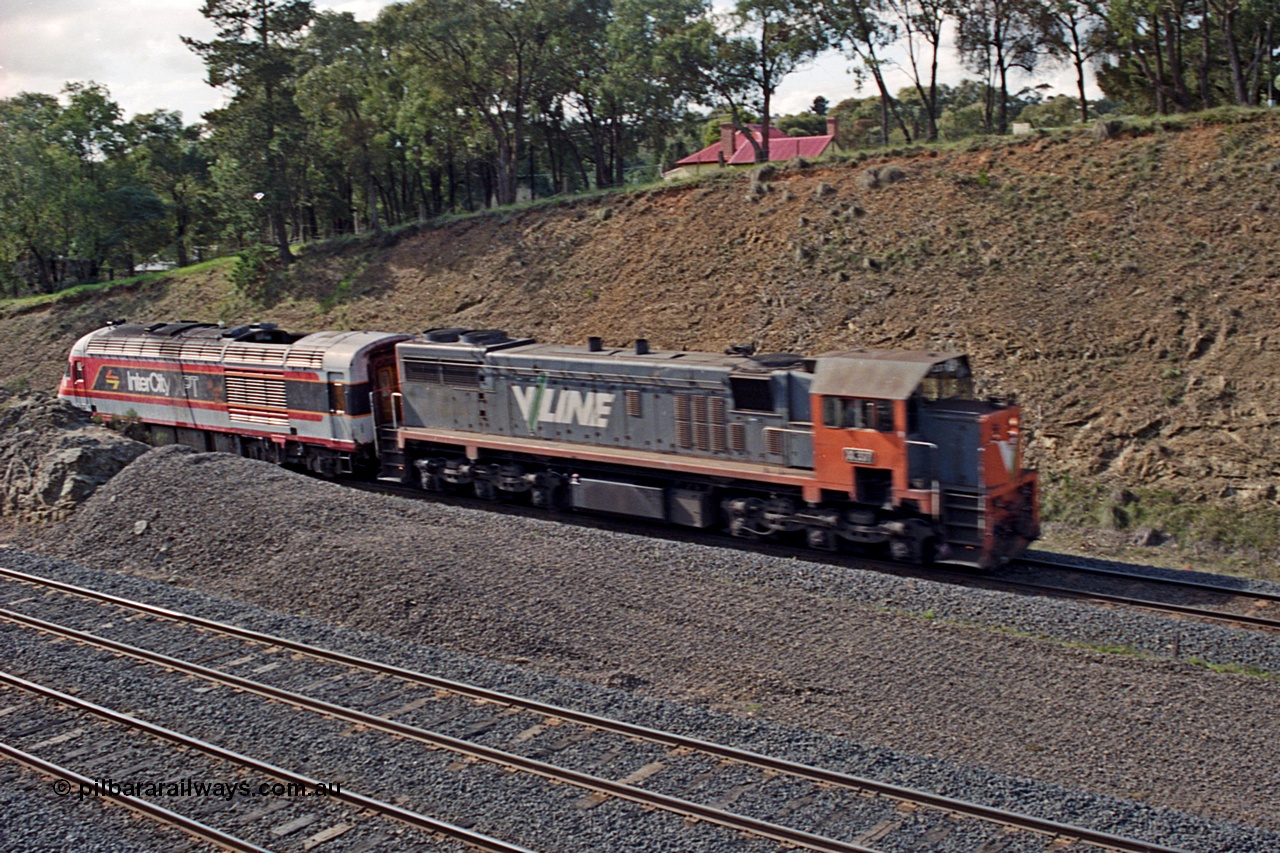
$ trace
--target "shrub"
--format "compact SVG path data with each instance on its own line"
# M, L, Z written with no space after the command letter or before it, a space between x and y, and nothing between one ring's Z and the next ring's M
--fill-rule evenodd
M275 257L273 248L263 244L254 244L239 253L230 275L230 281L236 293L249 298L259 298L265 294L275 266Z

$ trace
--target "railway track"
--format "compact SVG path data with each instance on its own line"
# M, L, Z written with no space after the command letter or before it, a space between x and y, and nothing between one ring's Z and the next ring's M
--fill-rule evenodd
M433 837L452 838L474 849L496 853L533 853L526 848L441 821L382 800L349 791L253 757L13 675L0 670L0 683L7 693L20 693L50 701L75 716L45 713L41 728L82 726L87 717L108 724L109 733L95 732L98 743L79 747L80 752L107 743L106 750L118 752L124 743L150 738L219 760L221 765L294 786L294 790L313 792L321 785L328 791L324 796L351 808L340 820L331 815L322 822L315 809L282 824L277 816L269 833L282 836L319 824L320 831L308 836L313 846L344 834L371 813L424 832L417 843L430 843ZM271 849L213 826L199 819L161 806L143 797L124 792L110 783L127 781L130 774L126 770L120 779L97 779L40 758L13 745L0 742L0 755L39 771L78 796L84 792L113 801L154 820L225 849L247 853L263 853ZM247 812L217 815L225 822L248 823L272 813L265 808ZM395 849L407 839L386 832L381 840L396 843L383 849ZM246 791L261 791L266 782L246 782ZM221 812L233 812L234 796L225 798ZM14 705L28 721L37 710ZM144 763L155 764L164 760L152 752ZM367 849L377 848L382 841L374 837ZM84 729L67 728L61 737ZM131 762L139 756L130 749ZM48 737L34 746L47 745Z
M1146 592L1128 593L1046 581L1013 579L1002 575L991 582L1009 588L1086 599L1242 627L1280 630L1280 593L1194 579L1159 576L1094 565L1035 557L1025 557L1018 561L1015 571L1028 568L1038 572L1058 573L1068 579L1073 575L1113 584L1117 590L1127 587L1138 587ZM1152 593L1159 590L1173 591L1172 595ZM1251 608L1255 612L1242 612L1234 608ZM1199 603L1187 603L1198 598Z
M91 654L112 660L147 668L154 683L185 680L229 689L219 694L285 705L387 740L378 742L388 754L412 745L457 764L491 766L577 789L570 808L579 814L611 801L633 803L650 813L663 812L683 822L719 827L757 840L740 849L770 849L760 843L823 851L889 851L925 844L935 850L961 837L982 840L956 849L1008 843L1014 835L1016 849L1060 849L1171 853L1171 848L896 786L489 690L2 568L5 588L0 618L30 642L58 643L62 655ZM58 689L45 697L62 705L90 701ZM31 690L32 675L0 677L12 689ZM293 773L272 764L256 771L278 779ZM458 823L433 818L444 825L425 830L449 836ZM160 727L131 717L112 720L115 725ZM492 831L485 841L464 841L481 849L515 849L480 846L497 842ZM77 684L84 695L99 688Z

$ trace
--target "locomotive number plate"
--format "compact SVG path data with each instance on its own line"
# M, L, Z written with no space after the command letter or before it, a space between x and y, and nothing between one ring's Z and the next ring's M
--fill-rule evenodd
M847 463L869 465L875 464L875 452L869 449L853 448L843 448L844 459Z

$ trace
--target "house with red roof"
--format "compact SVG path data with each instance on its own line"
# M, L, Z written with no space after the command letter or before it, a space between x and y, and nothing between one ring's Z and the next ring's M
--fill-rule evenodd
M746 134L739 130L731 123L723 123L720 141L677 161L672 169L664 173L665 179L695 174L705 169L755 165L755 150ZM773 126L768 127L769 162L790 161L800 157L813 159L831 151L841 150L836 140L837 118L828 117L826 135L793 137ZM757 143L761 140L762 126L757 124L747 125L748 130Z

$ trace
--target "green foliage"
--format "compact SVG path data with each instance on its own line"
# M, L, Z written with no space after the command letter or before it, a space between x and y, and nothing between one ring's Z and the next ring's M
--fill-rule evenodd
M1018 118L1046 128L1077 123L1075 97L1044 98L1037 86L1008 92L1004 73L1050 55L1073 69L1102 58L1099 80L1115 106L1163 115L1146 123L1125 119L1124 134L1153 133L1206 121L1244 122L1239 114L1180 112L1207 105L1260 103L1269 71L1265 35L1273 10L1267 3L1230 7L1232 26L1220 26L1224 7L1186 13L1138 0L944 4L929 0L907 5L751 0L711 5L699 0L412 0L387 6L372 23L314 8L313 0L204 0L200 11L215 27L210 40L184 40L205 62L209 82L228 91L229 103L188 127L177 113L161 110L126 120L106 89L91 82L69 83L60 97L27 93L0 101L0 293L18 299L113 278L152 258L178 262L270 242L286 264L296 244L372 232L380 242L413 222L557 196L644 184L685 154L718 140L722 121L769 122L775 91L788 75L834 43L852 59L858 83L873 82L880 93L831 105L819 96L809 111L777 120L784 132L808 136L825 132L825 115L840 119L840 146L899 148L917 139L972 140ZM885 91L879 69L909 34L921 52L909 57L913 77L928 76L932 33L945 22L978 79ZM1242 168L1259 153L1253 134L1224 135L1223 156ZM1089 103L1090 116L1104 113L1109 104Z
M726 110L714 112L710 118L705 121L702 127L701 141L703 146L707 146L718 143L721 139L722 125L732 122L733 116ZM756 124L759 120L758 116L747 108L739 109L739 120L744 124Z
M1280 552L1280 508L1267 504L1251 505L1246 512L1231 503L1217 502L1195 503L1186 501L1183 495L1160 489L1132 488L1122 501L1115 499L1109 486L1095 481L1079 481L1065 475L1051 475L1043 479L1042 512L1044 520L1095 529L1122 529L1153 528L1171 536L1182 547L1206 546L1231 550L1247 550L1264 554Z
M31 293L47 293L132 272L136 264L167 252L177 232L186 234L194 214L191 207L168 201L156 192L165 182L156 179L164 167L156 151L149 148L156 136L149 132L148 116L122 123L119 109L103 87L93 84L69 84L64 91L66 106L50 96L25 94L0 102L0 264L0 278L6 294L14 299ZM186 133L175 115L169 127L176 133ZM196 189L187 187L185 194L193 197Z
M260 299L270 294L273 273L276 269L273 259L274 252L272 248L263 244L254 244L239 253L229 277L234 291L241 296L251 299Z
M299 44L314 15L312 0L206 0L200 12L217 27L216 38L206 42L184 37L183 42L205 60L210 85L228 87L234 91L230 104L207 115L215 146L235 161L236 179L228 182L229 170L215 170L215 179L223 178L222 195L225 203L239 202L239 218L244 219L251 199L260 202L282 263L292 261L287 224L291 197L305 131L294 97L301 54ZM239 193L252 187L247 196Z
M1252 665L1233 662L1227 663L1217 663L1211 662L1197 656L1188 659L1190 663L1218 673L1243 675L1264 680L1276 680L1280 677L1277 673Z
M810 112L785 116L777 119L776 126L790 136L812 136L825 135L827 128L827 123L824 116Z

